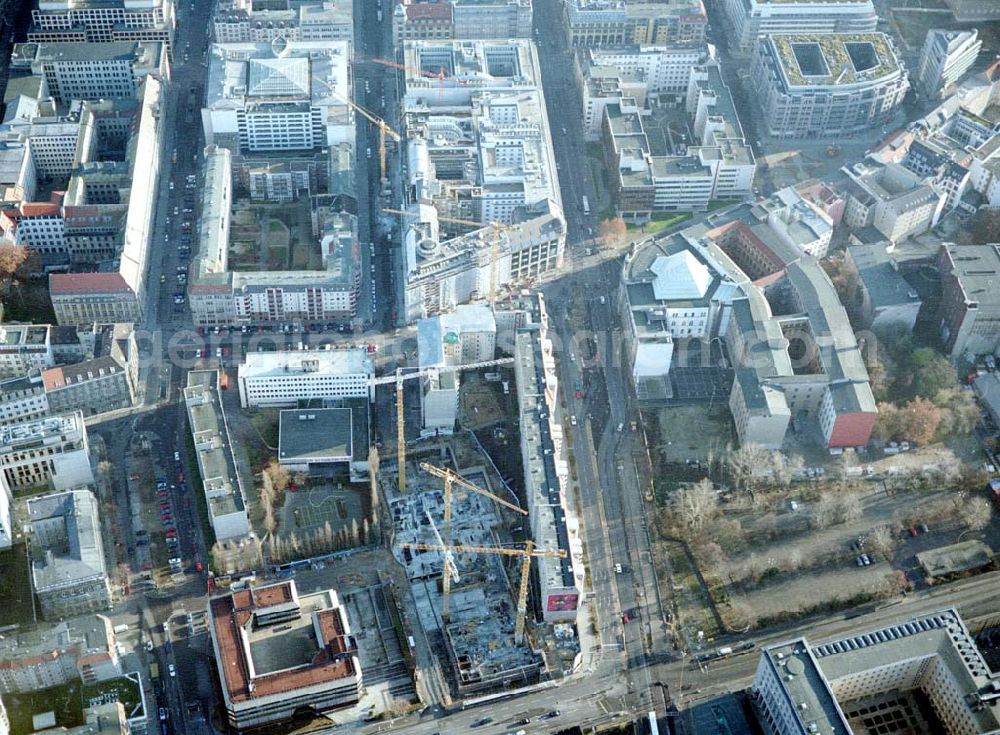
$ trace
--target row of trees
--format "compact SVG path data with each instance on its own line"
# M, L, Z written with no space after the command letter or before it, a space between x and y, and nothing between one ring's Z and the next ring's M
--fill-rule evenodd
M350 528L346 526L334 531L329 521L312 532L301 536L293 531L287 538L279 536L271 536L267 542L270 560L275 563L281 563L351 548L369 543L373 536L367 518L360 524L353 518Z

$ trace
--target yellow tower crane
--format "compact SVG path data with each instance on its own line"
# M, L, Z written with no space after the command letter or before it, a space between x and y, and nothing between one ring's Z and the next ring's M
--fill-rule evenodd
M519 644L524 640L525 620L530 567L531 559L540 557L553 558L566 558L566 552L561 549L552 550L544 549L535 549L533 541L528 540L523 549L512 549L500 547L450 546L434 544L401 544L405 548L424 551L435 551L457 553L492 554L496 555L521 557L521 576L518 595L517 614L514 637ZM447 569L443 572L447 577Z
M387 135L398 144L402 139L400 134L379 117L347 97L334 90L330 85L320 80L314 80L320 82L335 97L349 106L375 125L380 131L379 151L380 171L380 176L385 178L387 174L386 169L386 151L385 140Z
M511 226L496 222L492 222L485 225L481 222L445 216L439 214L437 218L441 221L472 226L477 228L490 227L492 232L490 254L490 280L489 289L486 300L490 304L494 304L498 277L497 271L498 267L497 257L499 250L500 233L507 230L516 229ZM408 217L417 217L416 213L390 208L383 208L382 211Z
M403 396L404 392L404 381L424 377L436 373L469 370L503 365L513 363L513 358L501 358L501 359L450 366L444 366L404 373L402 368L397 368L395 375L376 378L371 381L373 386L378 385L395 384L396 392L396 412L398 479L398 485L400 493L405 492L406 488L405 459L405 429Z
M454 483L458 485L486 497L507 508L527 516L528 512L517 505L507 501L477 486L450 469L437 467L428 463L420 463L420 468L444 481L444 520L441 544L445 546L451 545L452 490ZM442 613L442 618L447 619L449 608L450 582L451 578L448 574L444 575Z

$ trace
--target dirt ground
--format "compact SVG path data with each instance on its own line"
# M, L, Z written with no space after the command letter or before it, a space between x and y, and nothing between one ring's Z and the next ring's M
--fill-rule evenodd
M721 457L729 447L735 444L731 420L726 403L718 402L712 406L701 405L672 407L659 409L657 414L660 428L659 446L651 446L650 450L658 450L666 462L683 462L688 459L704 460L711 454L716 457Z

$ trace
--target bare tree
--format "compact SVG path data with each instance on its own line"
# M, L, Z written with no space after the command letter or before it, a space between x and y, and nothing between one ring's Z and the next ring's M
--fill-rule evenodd
M602 245L606 248L614 248L619 246L627 240L627 226L623 219L619 217L604 220L599 224L598 233L598 237Z
M15 277L28 260L29 254L28 248L22 245L0 244L0 293L6 294L15 281Z
M718 574L721 566L727 561L726 555L719 544L713 541L704 541L693 546L692 551L699 565L704 572L714 574Z
M702 531L705 527L714 517L717 511L717 497L711 481L706 478L694 484L683 487L676 493L674 501L674 509L679 523L686 537L690 537Z
M845 490L837 495L838 511L841 522L847 522L859 519L863 515L863 511L859 496L856 492Z
M895 570L885 576L885 593L887 597L893 597L913 589L913 585L902 570Z
M785 572L789 573L793 573L797 571L801 568L803 557L801 549L797 548L793 548L788 551L787 555L780 563L780 569Z
M986 527L990 522L992 514L992 509L990 503L985 498L979 497L973 497L964 504L960 512L961 521L970 531L979 531Z
M745 491L752 495L756 484L757 476L762 467L765 467L768 460L768 451L759 445L748 442L729 454L727 465L728 471L738 489Z
M896 540L892 530L888 525L881 525L872 529L868 536L868 541L874 549L882 554L886 559L891 561L893 559Z
M272 486L276 492L276 495L286 489L290 482L290 473L275 460L272 460L264 470L269 476Z
M809 518L811 526L816 529L821 529L826 528L836 522L838 515L838 502L836 498L828 493L824 493L811 507Z
M351 545L356 546L361 544L360 537L360 530L357 518L352 518L350 535L351 533Z
M335 551L334 540L334 535L330 521L328 520L324 523L323 530L323 538L324 548L328 551Z

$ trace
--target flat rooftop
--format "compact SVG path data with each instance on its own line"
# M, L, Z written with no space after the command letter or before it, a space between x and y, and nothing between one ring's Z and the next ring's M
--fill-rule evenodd
M373 371L372 362L365 349L351 349L323 350L297 350L274 352L249 352L239 368L239 379L252 379L283 378L298 375L318 374L323 375L370 375Z
M364 399L349 401L349 407L300 410L281 410L279 416L279 461L366 461L369 446L368 427L368 402Z
M791 86L837 86L881 79L900 71L900 67L892 42L886 34L873 32L853 34L776 34L765 37L763 42L770 45L787 83Z
M291 693L298 690L361 676L354 655L355 645L349 629L346 614L335 591L327 590L297 598L294 580L273 585L279 588L288 587L289 599L297 599L297 609L286 610L270 624L257 616L271 606L259 596L269 588L251 588L214 598L209 603L209 615L221 681L227 701L236 702Z

